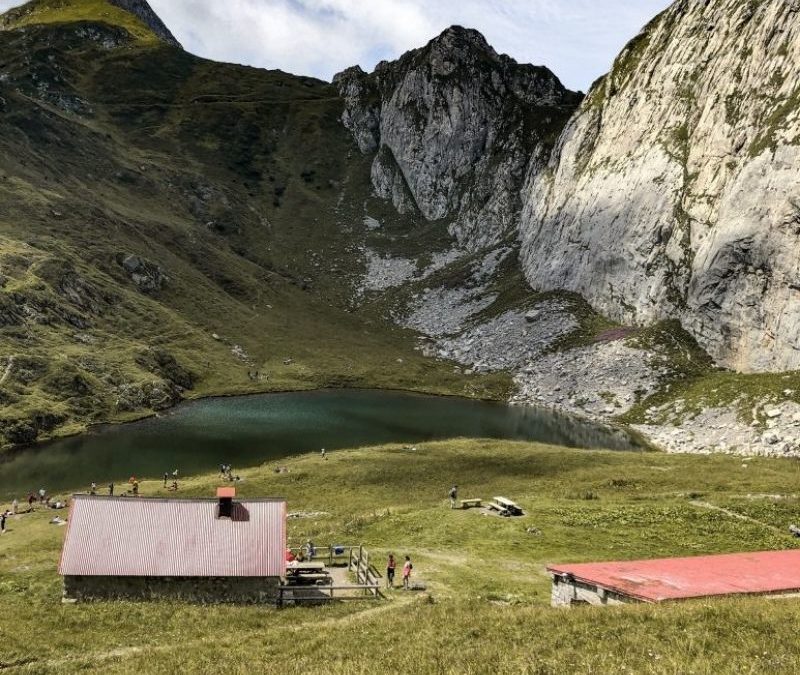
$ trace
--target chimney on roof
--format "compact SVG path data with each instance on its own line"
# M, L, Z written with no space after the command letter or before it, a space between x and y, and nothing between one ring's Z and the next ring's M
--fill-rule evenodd
M235 487L219 487L217 490L218 505L217 514L217 518L232 518L233 512L233 499L235 496Z

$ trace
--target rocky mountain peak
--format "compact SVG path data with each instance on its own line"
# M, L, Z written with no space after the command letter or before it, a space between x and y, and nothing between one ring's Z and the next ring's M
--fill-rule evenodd
M370 75L357 66L336 75L334 81L346 103L342 122L350 129L362 153L375 155L372 168L372 184L378 196L392 201L399 213L418 213L428 220L446 220L451 233L467 248L478 248L500 240L513 228L519 207L519 193L527 164L553 140L580 101L581 96L564 88L556 76L546 68L518 63L509 56L499 55L478 31L453 25L420 49L410 51L395 61L382 61Z
M445 30L428 44L428 48L437 50L444 53L449 52L455 55L460 54L480 52L487 53L497 56L496 52L489 44L483 34L476 30L462 27L463 26L453 25Z
M107 0L112 4L133 14L152 30L153 33L167 43L180 48L180 44L146 0Z

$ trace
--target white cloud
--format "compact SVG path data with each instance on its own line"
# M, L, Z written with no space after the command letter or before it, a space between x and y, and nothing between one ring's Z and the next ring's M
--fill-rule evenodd
M259 0L150 0L150 4L189 51L208 58L330 78L336 72L356 62L369 71L380 58L395 58L409 49L421 46L449 25L456 24L479 29L498 51L507 53L520 61L549 66L568 86L585 90L595 78L607 71L617 53L653 15L665 8L670 0L472 0ZM16 0L0 0L0 11L20 3Z

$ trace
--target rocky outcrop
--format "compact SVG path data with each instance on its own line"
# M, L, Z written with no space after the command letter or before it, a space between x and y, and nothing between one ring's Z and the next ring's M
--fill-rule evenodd
M112 4L133 14L143 22L158 37L165 42L181 49L180 44L160 18L153 10L146 0L107 0Z
M559 139L547 172L533 171L528 179L522 225L523 263L527 278L536 289L567 289L582 294L598 310L620 321L644 324L666 317L676 317L721 364L744 371L798 369L800 360L800 180L800 0L721 1L680 0L653 21L621 54L609 75L595 85Z
M168 281L168 278L160 266L148 260L133 254L118 256L120 264L124 270L139 290L145 293L156 293L164 287Z
M371 178L377 196L391 200L400 213L418 212L428 220L449 219L451 231L464 247L475 250L496 242L516 226L521 205L519 193L530 165L542 167L552 142L580 101L580 95L566 90L547 68L519 64L506 55L498 55L479 32L453 26L423 48L408 53L395 62L381 62L371 75L354 66L333 78L346 104L342 122L350 129L362 153L374 156Z

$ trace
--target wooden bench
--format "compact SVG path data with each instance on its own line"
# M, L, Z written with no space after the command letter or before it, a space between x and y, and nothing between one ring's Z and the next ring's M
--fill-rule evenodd
M482 499L478 498L470 498L468 499L464 499L460 500L462 510L463 509L476 508L482 506Z
M487 509L496 511L502 516L506 516L510 515L509 511L501 504L495 501L491 501L487 503Z

